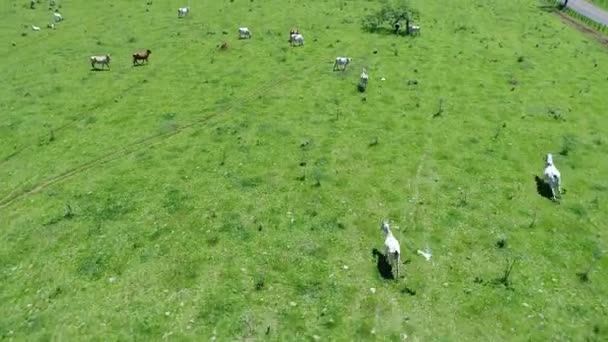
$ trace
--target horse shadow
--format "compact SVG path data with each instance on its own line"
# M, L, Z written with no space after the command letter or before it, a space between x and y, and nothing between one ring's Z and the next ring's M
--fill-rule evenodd
M395 279L392 270L392 268L386 256L376 248L373 248L372 253L373 256L376 260L377 268L380 274L383 279Z
M140 67L148 64L146 63L141 62L143 63L141 63L137 62L139 63L135 63L131 66L136 67Z
M91 71L99 72L104 71L110 71L110 69L109 68L105 69L107 68L91 68Z
M535 175L534 177L536 185L537 192L539 195L548 199L552 199L553 197L552 191L550 185L541 178L539 176Z

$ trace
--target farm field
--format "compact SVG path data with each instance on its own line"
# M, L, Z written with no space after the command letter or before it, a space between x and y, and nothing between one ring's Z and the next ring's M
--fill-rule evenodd
M605 9L608 9L608 0L592 0L589 2L591 2Z
M176 15L182 1L60 1L64 20L54 31L45 28L52 18L45 1L32 11L22 1L5 0L0 13L0 152L0 336L7 340L263 340L398 340L425 341L608 340L607 205L608 87L607 49L529 1L411 1L420 14L421 36L410 37L362 31L361 19L382 6L376 1L191 1L191 14L180 20ZM382 219L388 219L402 249L401 279L384 279L373 249L383 251ZM558 204L538 194L534 176L541 176L545 154L552 152L566 191ZM91 71L88 56L110 53L110 71ZM130 57L134 50L151 49L150 63L133 68ZM307 41L303 47L289 47L288 31L297 25ZM346 72L331 71L337 55L354 58ZM362 67L369 68L369 89L361 94L356 87ZM249 27L253 39L237 40L240 26ZM429 261L416 253L419 248L433 252Z

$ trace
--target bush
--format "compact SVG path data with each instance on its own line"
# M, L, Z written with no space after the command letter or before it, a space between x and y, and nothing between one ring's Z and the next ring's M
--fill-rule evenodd
M388 26L391 30L394 23L398 21L404 20L408 22L417 18L419 13L410 5L408 0L394 0L392 1L386 1L380 10L363 18L362 23L363 29L369 32L377 32L384 26ZM407 33L407 26L406 31Z

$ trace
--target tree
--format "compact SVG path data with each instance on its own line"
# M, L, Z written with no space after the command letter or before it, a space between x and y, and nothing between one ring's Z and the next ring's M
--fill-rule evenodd
M377 32L383 29L387 30L386 26L393 25L390 27L394 28L395 33L398 33L400 26L399 21L405 21L406 33L409 35L410 21L418 17L418 11L416 10L410 5L408 0L391 0L393 1L386 0L380 10L373 14L366 16L363 20L363 28L369 32Z

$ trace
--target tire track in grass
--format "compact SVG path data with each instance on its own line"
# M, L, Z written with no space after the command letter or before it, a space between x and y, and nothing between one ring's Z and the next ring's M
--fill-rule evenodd
M7 207L16 201L29 195L37 193L53 185L100 166L163 142L169 138L178 134L189 128L195 127L230 111L238 104L243 104L261 95L271 88L275 88L299 75L287 73L288 76L281 79L272 79L265 87L257 87L258 91L250 93L239 100L232 101L228 107L221 112L216 112L194 121L180 126L169 132L155 134L138 140L132 143L113 148L111 152L106 153L85 163L58 174L29 187L23 188L19 191L15 189L10 191L8 195L4 195L0 200L0 209ZM310 63L308 68L302 69L304 74L318 65L314 63Z
M57 133L70 128L82 120L93 111L94 111L109 104L115 103L113 99L119 96L127 95L137 89L136 85L141 84L141 79L137 79L132 82L129 82L125 89L118 91L105 99L92 104L86 110L81 110L78 114L74 115L61 125L51 130ZM13 153L1 159L0 160L0 166L9 161L13 157L15 153ZM18 154L33 147L35 145L29 144L18 149ZM143 77L152 77L157 73L159 69L152 69L150 73ZM118 68L118 72L133 68L133 66L126 67ZM156 63L162 63L169 59L174 60L170 56ZM185 52L179 55L180 58L188 54ZM90 69L88 72L98 72Z
M414 195L409 201L413 206L413 210L411 207L406 209L406 218L409 210L409 215L414 226L420 226L423 232L423 239L428 242L428 232L423 228L427 226L428 221L426 219L421 224L419 217L419 210L420 186L421 176L424 170L426 160L429 154L432 149L432 138L427 136L427 140L424 145L423 152L418 163L418 164L414 178L410 183L410 191L413 187L413 191ZM417 249L409 244L408 248L415 254Z

